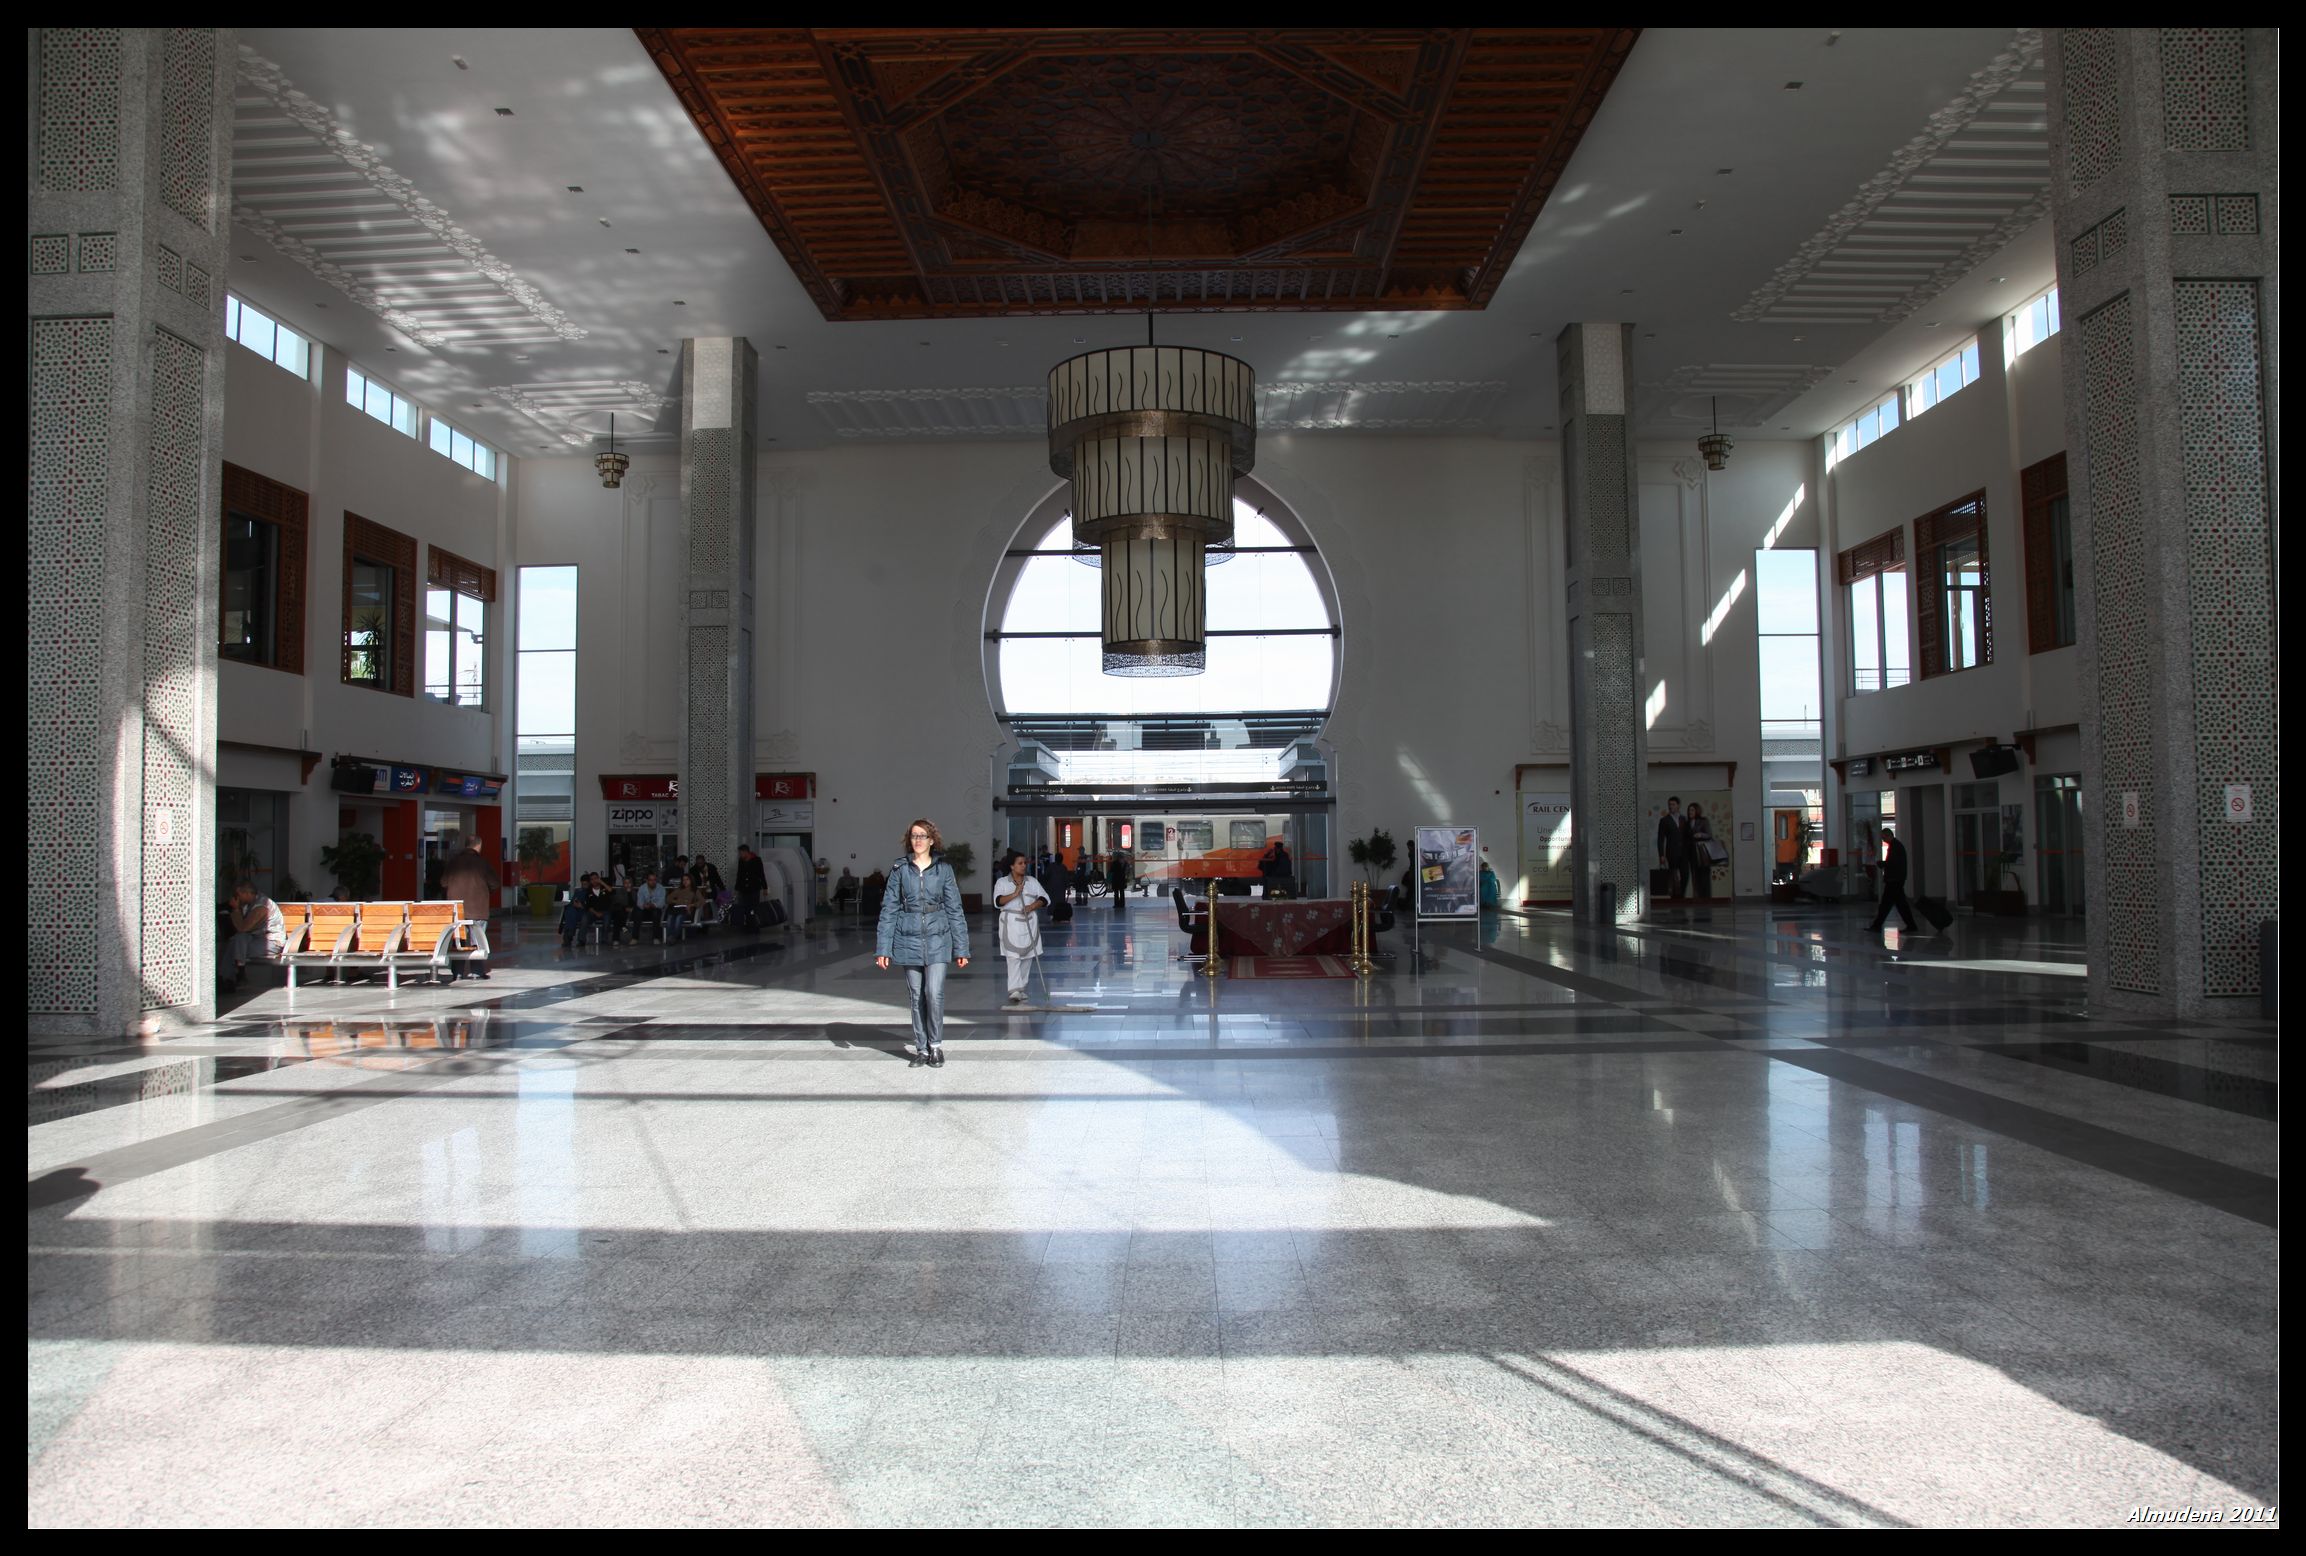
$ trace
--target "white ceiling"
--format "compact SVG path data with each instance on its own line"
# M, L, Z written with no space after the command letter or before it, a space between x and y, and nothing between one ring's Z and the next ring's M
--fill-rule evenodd
M614 410L621 442L676 431L674 365L684 336L743 334L763 357L762 433L782 446L1040 436L1045 370L1076 350L1143 339L1141 315L828 324L814 308L629 29L245 29L234 186L237 290L516 455L578 455ZM1257 366L1267 427L1544 434L1555 420L1551 340L1572 319L1635 322L1638 430L1647 437L1695 436L1717 395L1724 428L1743 438L1815 435L2053 277L2040 196L2048 174L2038 41L2007 29L1651 29L1642 35L1490 308L1478 313L1161 315L1160 340L1228 349Z

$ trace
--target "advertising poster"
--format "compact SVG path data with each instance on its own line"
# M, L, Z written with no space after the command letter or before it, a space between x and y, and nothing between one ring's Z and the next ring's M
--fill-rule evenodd
M1418 918L1478 918L1480 910L1480 852L1475 828L1419 827L1415 829Z
M1567 793L1522 793L1522 866L1524 899L1534 902L1566 902L1572 899L1571 845L1572 841L1571 796Z

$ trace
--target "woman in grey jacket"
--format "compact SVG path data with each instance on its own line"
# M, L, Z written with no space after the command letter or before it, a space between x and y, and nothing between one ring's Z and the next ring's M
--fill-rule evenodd
M907 1052L938 1067L945 1061L941 1042L943 989L949 957L955 967L966 968L969 958L968 928L955 873L942 857L940 833L933 822L923 817L912 822L907 835L907 853L892 864L882 900L877 937L877 965L885 971L893 961L906 967L914 1041Z

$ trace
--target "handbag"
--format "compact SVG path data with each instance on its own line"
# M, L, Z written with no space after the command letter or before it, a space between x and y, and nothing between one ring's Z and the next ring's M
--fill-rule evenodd
M1722 843L1712 839L1707 839L1701 845L1708 863L1715 865L1728 863L1728 851Z

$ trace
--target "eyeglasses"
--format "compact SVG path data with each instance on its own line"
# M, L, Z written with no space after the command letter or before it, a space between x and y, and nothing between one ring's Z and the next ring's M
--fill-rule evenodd
M909 835L912 840L926 841L929 840L929 834L918 832L914 832Z

